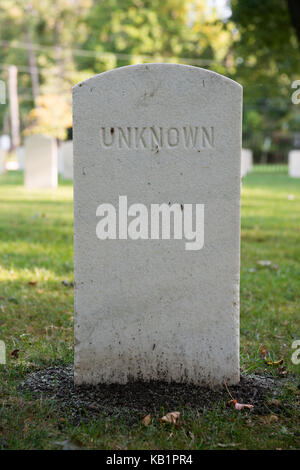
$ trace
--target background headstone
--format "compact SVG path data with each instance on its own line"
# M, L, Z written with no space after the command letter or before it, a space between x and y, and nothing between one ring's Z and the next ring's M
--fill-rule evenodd
M26 138L25 143L25 186L29 188L53 188L57 186L57 146L56 141L54 138L42 135L33 135Z
M73 179L73 142L71 141L66 141L68 142L63 142L61 145L61 149L62 169L62 177L65 179Z
M300 178L300 150L294 150L289 152L288 161L288 166L289 176L293 177Z
M0 148L0 174L4 173L5 171L5 163L6 151Z
M62 142L60 142L57 148L58 162L58 175L62 175L63 169L62 151Z
M221 75L195 67L171 64L145 64L125 67L95 76L75 86L73 90L74 196L75 298L75 383L125 383L130 380L160 380L212 385L239 382L239 299L241 140L242 89L240 85ZM127 195L129 205L140 202L150 209L150 204L205 204L204 247L197 251L186 251L184 240L122 239L99 240L96 235L96 211L99 204L110 203L117 209L120 195Z
M251 150L249 149L244 149L243 147L241 155L241 175L242 177L246 175L247 173L252 171L253 167L253 154Z
M24 170L25 166L25 147L23 146L21 146L16 148L16 153L18 165L18 169L20 170Z
M9 151L11 146L11 140L9 135L8 135L5 134L0 136L0 149L7 151Z

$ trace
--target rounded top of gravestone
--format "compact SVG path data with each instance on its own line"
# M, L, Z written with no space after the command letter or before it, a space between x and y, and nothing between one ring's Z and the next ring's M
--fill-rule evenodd
M97 80L118 78L122 80L122 76L130 77L132 75L138 75L142 78L155 73L155 78L166 78L171 74L180 74L188 80L192 80L193 78L200 81L206 79L210 79L234 87L242 89L242 85L227 77L212 71L198 67L189 65L168 63L148 63L142 64L130 65L106 71L91 77L73 86L73 90L74 92L83 87L91 85L93 81ZM201 85L205 86L204 81Z

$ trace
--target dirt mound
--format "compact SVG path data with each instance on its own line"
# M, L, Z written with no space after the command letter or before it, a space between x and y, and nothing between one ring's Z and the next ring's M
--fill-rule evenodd
M106 416L125 416L127 421L134 422L149 413L156 415L161 415L162 410L168 411L190 409L201 412L205 409L210 409L218 407L226 407L230 399L224 386L214 389L187 384L156 382L135 382L124 385L112 384L113 385L101 384L94 386L85 385L75 388L73 382L73 366L63 366L51 367L30 374L21 385L21 389L31 391L36 397L41 395L57 401L62 411L68 413L69 418L77 422L81 419L96 417L100 414ZM241 377L240 385L230 386L230 392L238 402L254 404L254 408L250 413L261 414L270 413L270 401L279 395L285 381L268 376L249 375ZM282 411L277 408L274 412Z

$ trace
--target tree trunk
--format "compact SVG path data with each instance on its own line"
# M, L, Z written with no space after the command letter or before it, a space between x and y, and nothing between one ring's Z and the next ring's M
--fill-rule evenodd
M18 101L17 80L17 67L13 65L10 66L8 71L9 73L9 100L10 112L11 134L11 149L13 150L20 145L20 130L19 107Z
M33 48L29 26L25 23L26 37L27 47L29 64L32 83L32 89L35 106L37 107L37 102L39 95L39 83L38 70L36 60L35 52Z

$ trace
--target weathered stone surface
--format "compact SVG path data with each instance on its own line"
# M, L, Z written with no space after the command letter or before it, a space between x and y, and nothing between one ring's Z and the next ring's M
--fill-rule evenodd
M25 143L25 186L29 188L52 188L57 186L57 145L55 139L44 135L33 135L26 138Z
M125 67L98 75L75 86L73 91L74 200L75 284L75 383L125 383L133 379L158 380L214 385L224 382L235 383L239 382L239 279L242 89L240 85L221 75L195 67L171 64L147 64ZM151 213L151 204L181 207L184 222L188 215L188 204L204 208L204 244L187 248L187 239L153 239L151 231L142 234L140 239L129 238L126 223L123 212L118 207L120 199L123 205L126 198L129 205L140 203ZM114 239L99 239L103 203L111 204L110 209L123 214ZM129 214L128 221L137 220ZM170 226L175 230L174 219Z

